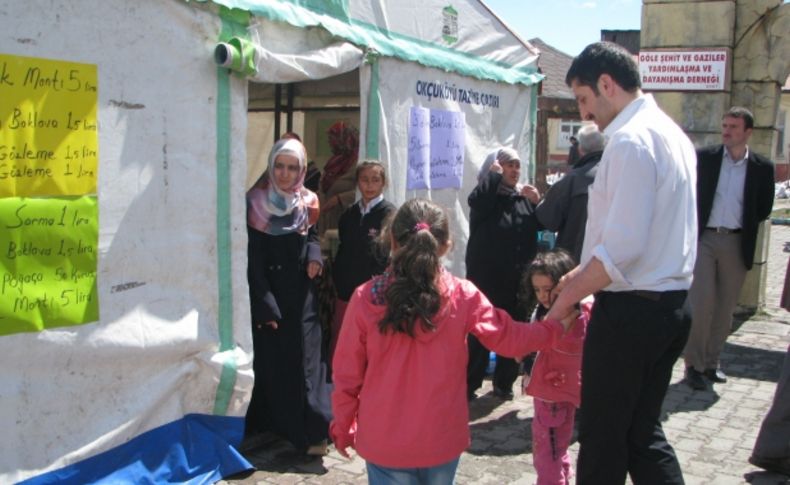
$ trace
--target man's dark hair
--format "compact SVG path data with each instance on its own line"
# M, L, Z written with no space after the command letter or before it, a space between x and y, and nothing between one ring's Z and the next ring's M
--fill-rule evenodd
M596 85L601 74L609 74L621 88L630 93L635 92L641 85L638 67L633 57L625 48L610 42L598 42L589 45L577 56L573 60L564 80L569 87L574 80L580 85L590 87L596 95L600 94Z
M729 117L734 118L738 118L743 119L745 129L752 129L754 125L754 119L753 115L751 111L744 107L735 106L730 108L723 116L722 118Z

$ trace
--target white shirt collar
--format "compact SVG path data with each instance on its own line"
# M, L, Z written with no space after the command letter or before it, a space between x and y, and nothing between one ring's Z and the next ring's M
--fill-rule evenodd
M731 155L727 147L724 147L724 155L723 159L726 161L730 161L733 165L738 166L742 165L748 159L749 153L749 148L747 144L744 154L742 158L738 160L734 160Z
M363 199L359 199L360 212L362 216L368 213L378 204L384 199L383 193L378 196L370 201L366 206Z
M655 102L651 94L641 94L633 100L622 110L620 112L604 130L604 134L608 137L610 137L619 130L633 117L635 113L646 107L655 106Z

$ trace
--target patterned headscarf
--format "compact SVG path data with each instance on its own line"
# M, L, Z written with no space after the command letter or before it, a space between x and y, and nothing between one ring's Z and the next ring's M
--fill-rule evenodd
M280 235L296 232L307 235L308 228L317 221L319 213L318 196L303 186L306 169L306 158L304 146L296 139L281 139L273 147L269 156L267 170L247 193L247 224L259 231L272 235ZM274 165L276 158L281 155L290 155L297 158L300 170L298 178L292 187L287 190L280 189L274 181Z
M325 165L323 174L321 180L321 188L324 193L328 192L335 180L344 174L357 164L359 144L359 132L355 127L348 125L341 121L337 121L327 131L329 145L333 155Z

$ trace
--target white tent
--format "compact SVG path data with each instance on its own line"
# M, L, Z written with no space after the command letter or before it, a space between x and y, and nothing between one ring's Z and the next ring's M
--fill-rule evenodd
M397 204L413 196L430 197L451 211L456 249L446 264L461 275L468 209L465 201L485 154L499 145L515 146L526 160L531 157L536 105L536 51L513 35L482 3L476 1L218 0L213 2L92 0L33 0L5 3L0 10L0 207L0 351L5 360L0 376L0 482L209 482L251 466L234 448L240 443L252 382L244 195L249 179L247 161L248 81L278 84L324 78L359 69L362 157L382 159L390 169L387 197ZM231 57L235 48L215 49L221 43L240 47L241 59ZM215 65L215 52L239 73Z
M381 159L388 167L390 182L385 196L397 205L412 197L427 197L443 205L449 210L456 247L447 260L447 267L461 276L465 273L463 260L468 232L466 197L477 180L477 169L491 150L503 145L518 149L525 162L532 160L537 91L533 85L543 78L537 71L537 50L513 34L481 1L470 0L449 5L445 1L401 2L342 0L308 2L216 0L219 5L251 11L255 16L246 32L235 39L240 55L228 55L233 49L217 50L227 66L233 61L254 82L278 84L320 79L359 69L361 158ZM261 173L265 151L252 154L248 184ZM534 166L522 171L526 180ZM243 55L245 42L251 51Z

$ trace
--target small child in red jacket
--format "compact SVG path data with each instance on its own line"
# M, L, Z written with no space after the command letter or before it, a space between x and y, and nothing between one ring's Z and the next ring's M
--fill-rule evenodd
M442 268L441 258L450 248L448 217L442 208L427 200L413 199L401 205L385 235L391 243L392 261L386 272L355 288L345 315L334 357L334 390L332 396L333 419L329 433L339 453L348 457L346 449L351 446L365 459L370 483L452 483L460 455L470 442L466 393L467 334L475 334L485 346L510 357L551 346L563 336L564 330L576 317L570 314L563 322L544 321L529 325L516 324L505 311L495 308L471 282L453 276Z
M533 460L538 476L538 485L570 484L572 469L568 449L572 436L575 413L580 403L582 349L590 314L590 304L582 302L579 316L569 331L560 339L540 349L530 375L523 380L524 393L534 397L534 415L532 423ZM536 317L540 320L546 314L552 302L551 293L561 278L575 267L575 261L564 249L538 253L525 274L523 284L533 291L525 292L529 308L537 303Z

